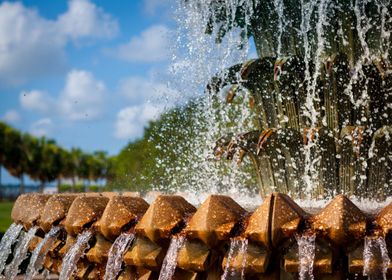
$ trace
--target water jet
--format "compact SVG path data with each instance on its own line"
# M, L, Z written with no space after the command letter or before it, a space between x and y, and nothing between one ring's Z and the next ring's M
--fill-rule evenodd
M180 4L185 14L193 16L200 21L197 26L216 39L217 44L227 43L238 49L243 49L249 35L253 38L259 58L230 65L214 72L206 85L206 94L214 108L230 107L234 103L253 113L243 115L251 118L249 130L234 129L226 135L216 135L215 146L210 152L218 159L236 160L238 164L251 164L254 171L253 176L264 202L246 210L230 196L212 194L197 208L180 195L159 195L150 205L142 198L134 195L109 193L69 195L48 195L32 194L20 196L15 203L12 215L14 223L0 245L8 253L15 242L14 257L6 274L13 278L23 255L39 247L54 227L61 228L48 250L40 250L43 267L65 279L367 279L388 279L392 273L390 258L392 243L392 203L374 211L361 208L361 200L371 199L380 205L391 196L392 170L391 126L392 114L392 70L390 65L392 20L392 3L381 0L319 0L315 1L297 0L224 0L192 1L183 0ZM302 201L330 200L325 207L309 209ZM7 262L5 254L0 253L0 273ZM230 120L229 116L213 120ZM193 23L191 16L184 24Z

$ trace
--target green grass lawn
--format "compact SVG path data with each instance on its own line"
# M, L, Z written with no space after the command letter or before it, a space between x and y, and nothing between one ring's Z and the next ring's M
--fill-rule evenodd
M4 233L8 228L12 222L11 217L11 212L13 204L13 202L0 202L0 232Z

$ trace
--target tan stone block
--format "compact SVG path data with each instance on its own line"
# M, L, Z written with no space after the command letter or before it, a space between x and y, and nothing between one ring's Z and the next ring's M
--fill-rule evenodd
M352 243L352 240L358 240L363 238L366 230L366 221L368 217L344 195L339 195L332 200L328 205L317 214L313 218L312 228L320 234L327 236L335 245L344 246L348 245L348 243Z
M209 265L211 260L210 255L211 255L210 250L207 245L202 242L198 240L186 240L183 247L179 251L177 259L177 266L185 270L195 271L197 272L206 271Z
M140 236L134 242L132 246L125 254L124 259L124 263L128 265L136 266L140 267L144 266L152 269L159 270L165 256L166 251L156 244L147 238Z
M77 196L76 194L58 194L50 197L47 202L45 206L39 222L40 226L44 232L49 232L52 226L56 224L65 218L72 203Z
M108 202L109 202L109 198L98 194L91 194L87 195L82 195L77 197L73 202L69 210L64 223L64 227L68 234L75 236L79 233L82 232L85 227L90 225L100 219Z
M194 239L196 238L201 240L206 244L211 247L217 246L218 243L228 238L231 231L234 227L245 215L246 211L231 198L227 196L214 195L210 195L204 203L203 203L192 217L185 230L185 233L189 239Z
M181 229L185 224L185 220L196 211L196 208L189 203L183 198L179 196L161 195L152 203L140 221L136 226L135 229L137 233L145 236L154 242L159 242L163 239L169 239L171 235L176 228Z
M44 209L46 203L51 196L44 194L31 193L29 194L23 194L18 197L14 204L11 215L12 220L16 223L22 223L26 230L28 230L33 226L37 224L39 220Z
M104 238L102 235L98 234L96 236L95 235L96 241L94 245L86 254L87 259L91 262L99 264L105 264L108 258L108 254L110 249L112 245L112 243Z
M144 214L147 210L149 206L142 198L133 196L125 195L118 195L111 197L99 222L99 229L102 234L108 239L114 241L116 237L120 235L125 226L130 226L136 223Z

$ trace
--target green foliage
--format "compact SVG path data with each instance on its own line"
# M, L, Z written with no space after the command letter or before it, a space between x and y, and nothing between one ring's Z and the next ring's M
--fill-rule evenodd
M101 151L97 151L91 154L86 153L79 149L74 148L69 151L57 145L55 141L42 137L38 138L26 133L22 133L16 130L4 123L0 122L0 165L4 166L10 174L21 179L21 184L20 193L24 193L23 182L23 175L26 174L33 180L41 182L41 192L46 183L58 180L59 182L63 179L71 180L72 184L71 191L77 191L76 180L86 180L89 182L106 179L108 168L108 161L106 152Z
M68 184L62 184L58 186L58 191L61 192L83 192L85 191L85 187L83 185L79 184L74 185Z
M187 146L183 144L193 138L193 126L192 122L196 121L197 107L195 102L191 102L187 105L175 108L163 114L158 120L150 122L148 126L146 127L142 138L130 143L120 151L118 155L110 159L109 163L110 165L108 177L109 183L109 189L113 189L118 190L125 189L133 191L149 190L155 187L168 185L171 179L176 176L174 167L177 163L178 153L191 153L190 149L178 150ZM165 159L165 164L161 164L161 159Z
M13 205L13 202L7 202L3 201L5 202L0 202L0 232L4 233L12 223L11 217L11 213Z

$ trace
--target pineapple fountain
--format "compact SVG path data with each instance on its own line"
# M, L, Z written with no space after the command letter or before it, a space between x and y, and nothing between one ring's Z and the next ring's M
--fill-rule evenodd
M227 67L211 79L206 88L209 98L219 101L218 95L225 94L226 103L242 102L252 110L251 130L222 136L217 141L213 153L219 158L236 159L240 164L246 157L251 164L264 202L252 209L245 209L231 197L213 194L196 207L179 195L158 195L150 204L134 193L70 194L47 195L37 194L22 195L16 201L12 214L14 222L0 244L0 272L8 279L15 279L22 262L30 255L25 279L31 279L40 273L58 273L60 279L338 279L389 279L392 274L390 259L392 252L392 205L384 202L391 196L392 168L391 130L392 110L392 70L390 65L392 20L392 2L385 0L252 0L203 0L182 2L186 9L191 10L210 35L215 37L218 45L233 31L241 38L253 37L259 58ZM331 199L326 206L319 208L300 207L293 199ZM348 198L378 200L380 209L365 209Z

